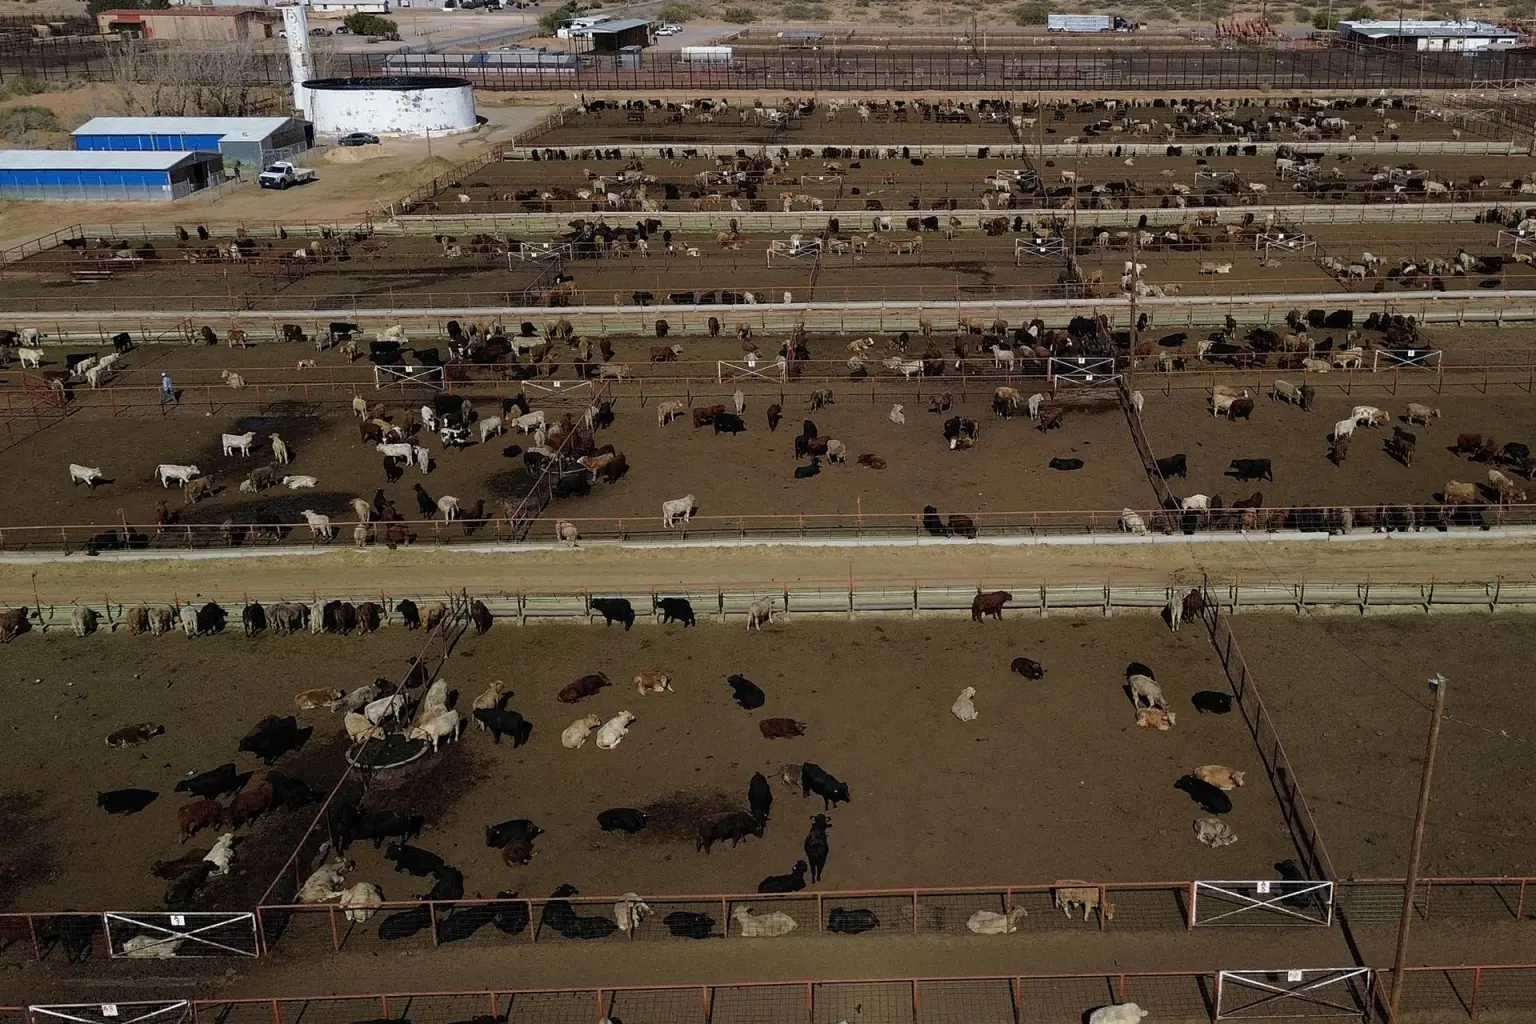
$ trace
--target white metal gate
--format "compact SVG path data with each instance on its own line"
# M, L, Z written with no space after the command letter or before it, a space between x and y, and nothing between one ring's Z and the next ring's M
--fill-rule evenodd
M756 378L773 382L783 382L788 364L777 361L769 362L764 361L756 365L720 360L717 363L717 383L724 383L727 379Z
M1438 349L1424 348L1420 349L1374 349L1373 372L1383 369L1391 369L1401 367L1424 369L1434 369L1439 365L1441 353Z
M156 1024L180 1024L190 1017L190 1004L186 999L121 1003L34 1005L27 1007L31 1024Z
M444 389L444 372L441 366L384 366L374 365L375 390L393 385L423 385L438 390Z
M1119 380L1113 357L1100 357L1078 356L1074 357L1053 357L1049 360L1048 371L1049 378L1063 385L1082 386L1114 386Z
M1215 1020L1267 1020L1309 1018L1365 1017L1370 1007L1371 969L1364 967L1327 969L1289 969L1274 971L1219 971L1216 979Z
M250 912L121 913L107 912L103 916L110 955L114 958L177 958L235 956L258 957L259 953L255 915Z
M1252 881L1195 881L1190 914L1193 926L1225 925L1331 925L1335 886L1329 881L1298 881L1256 880Z
M1015 244L1015 265L1023 265L1026 261L1037 262L1058 262L1067 259L1067 248L1065 239L1057 237L1033 237L1029 239L1016 239Z
M776 257L781 261L790 260L805 263L817 263L822 257L822 241L818 238L808 238L794 234L790 239L772 239L767 252L767 265L772 268Z

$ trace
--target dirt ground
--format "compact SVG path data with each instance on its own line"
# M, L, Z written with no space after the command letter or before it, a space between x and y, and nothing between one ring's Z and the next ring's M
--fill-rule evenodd
M1258 392L1252 422L1211 417L1206 396L1186 392L1167 397L1149 393L1142 417L1150 442L1158 457L1188 453L1189 478L1169 481L1177 494L1220 493L1228 500L1261 491L1268 506L1384 503L1430 504L1448 480L1486 483L1488 467L1451 452L1459 433L1494 434L1501 445L1507 441L1528 442L1536 433L1536 406L1529 397L1460 394L1393 396L1378 388L1356 387L1352 396L1334 388L1321 388L1311 413L1269 400ZM1358 405L1374 405L1393 417L1385 428L1357 428L1348 458L1337 467L1329 459L1329 434ZM1275 480L1238 483L1228 473L1231 459L1271 458ZM1412 467L1406 467L1384 451L1393 426L1404 426L1419 438ZM1442 414L1429 428L1403 423L1408 401L1439 407Z
M815 761L850 784L853 800L835 811L826 888L988 884L1067 877L1138 880L1262 872L1291 851L1272 796L1262 784L1236 794L1229 821L1243 841L1215 852L1196 843L1189 826L1200 811L1171 784L1199 763L1256 768L1248 737L1237 717L1198 716L1188 704L1193 690L1226 688L1218 664L1199 630L1171 636L1149 616L1120 620L1010 620L984 627L958 621L795 622L747 639L732 627L606 629L498 626L483 638L466 637L443 672L465 705L493 678L506 679L514 707L535 724L531 741L519 750L472 730L437 756L377 782L369 805L424 813L429 825L420 842L466 872L466 889L488 895L508 887L539 896L570 880L588 894L746 891L799 859L805 821L818 809L778 784L768 837L706 856L692 849L699 810L742 806L753 770L775 778L783 762ZM12 907L154 906L163 886L145 872L150 861L177 856L174 780L231 758L251 769L234 742L264 713L291 713L295 690L323 680L350 687L398 669L420 635L389 630L371 637L164 638L35 636L9 650L19 748L5 772L10 814L24 819L2 839ZM1179 715L1171 732L1137 729L1120 682L1131 659L1152 665ZM609 717L622 708L639 716L618 750L564 750L559 731L584 711ZM481 838L484 825L514 817L530 817L545 829L531 866L508 869ZM299 715L316 730L303 754L278 761L279 770L309 759L316 774L335 768L340 719L319 710ZM91 804L93 791L128 786L157 789L161 798L134 818L109 818ZM653 827L634 837L599 832L595 814L615 805L651 808ZM416 890L365 844L356 845L357 878L375 880L395 899ZM167 734L136 750L109 750L100 740L111 729L142 719L165 723ZM580 674L605 671L617 686L575 708L555 702L557 689ZM249 899L250 872L272 865L264 837L237 849L246 867L220 889ZM732 703L726 675L744 673L768 693L766 708L750 715ZM672 673L676 693L640 698L627 681L644 667ZM807 723L805 738L765 741L754 720L786 715ZM962 725L948 710L963 682L976 685L979 720ZM1009 676L1008 659L1025 652L1048 666L1044 683ZM859 687L900 679L897 691L860 692ZM59 746L69 746L67 773L34 774L59 768Z
M1433 876L1522 876L1536 871L1529 824L1536 807L1536 787L1528 768L1534 721L1519 681L1519 654L1532 640L1536 624L1529 617L1474 614L1443 618L1385 617L1378 619L1244 615L1236 630L1340 877L1401 877L1404 871L1433 696L1425 681L1439 671L1451 680L1437 758L1422 870Z
M387 630L363 639L304 635L248 641L239 633L238 610L232 631L204 643L173 633L160 638L99 634L84 641L68 633L30 636L37 643L7 649L5 676L14 704L15 743L0 778L5 909L106 909L110 905L159 907L165 883L149 875L150 864L211 846L219 832L205 830L184 845L179 842L177 811L189 798L172 790L181 777L233 761L258 782L265 777L259 760L235 751L240 738L264 716L295 714L293 693L318 685L360 686L380 675L399 678L407 658L421 647L420 634ZM272 813L242 830L233 872L207 889L211 909L247 909L263 893L315 812L303 809ZM341 774L340 720L322 711L305 713L301 724L317 726L300 752L283 757L276 768L327 792ZM96 806L97 792L140 787L160 794L146 809L130 817L110 816ZM140 747L113 749L103 742L110 732L145 721L166 726L165 734Z

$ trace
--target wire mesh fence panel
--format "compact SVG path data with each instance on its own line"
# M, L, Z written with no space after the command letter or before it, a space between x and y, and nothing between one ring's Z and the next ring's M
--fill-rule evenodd
M1109 889L1108 894L1111 910L1112 928L1118 930L1133 929L1164 930L1183 927L1188 919L1188 890L1181 886L1171 886L1165 889Z
M1000 889L991 893L941 893L919 894L917 901L917 928L918 932L966 933L967 923L976 913L983 911L1000 914L1008 912L1004 891Z
M914 984L906 982L833 982L814 985L812 1024L838 1024L843 1021L857 1021L861 1024L915 1024Z
M19 1007L0 1007L0 1024L29 1024L25 1008Z
M0 963L35 959L37 955L33 941L33 935L28 915L22 914L0 915Z
M520 993L512 995L504 1008L507 1024L590 1024L602 1016L603 1010L599 1003L599 994L592 990L579 991L540 993Z
M193 1003L193 1024L274 1024L271 1001L240 1000L227 1002L211 1001Z
M103 920L100 914L56 914L52 915L33 915L33 926L36 936L38 957L46 961L69 963L81 963L96 957L104 958L108 956Z
M491 997L480 993L449 994L394 997L390 999L390 1011L393 1016L402 1016L415 1024L450 1024L499 1014L500 1008L493 1015Z
M806 985L766 985L762 986L717 986L711 992L710 1024L805 1024L811 1016Z
M904 895L874 896L829 897L823 900L822 930L829 933L849 936L869 934L878 936L912 934L912 898Z
M1018 978L1019 1022L1045 1022L1076 1021L1083 1019L1086 1010L1118 1001L1119 986L1116 978L1074 977L1057 978Z
M785 915L795 923L791 933L797 936L816 936L819 927L818 908L816 898L791 897L778 899L762 896L727 902L730 915L729 934L734 937L754 933L761 935L778 934L780 925L777 919L764 917L777 913Z
M364 1021L403 1020L402 1015L388 1004L382 995L365 997L278 1000L274 1011L282 1024L351 1024Z
M1344 883L1339 887L1337 901L1340 908L1352 924L1395 923L1401 917L1405 889L1401 882L1385 882L1381 883ZM1415 893L1414 901L1416 916L1422 920L1427 909L1426 896L1427 890L1421 887Z
M1528 968L1482 969L1476 977L1475 1004L1479 1018L1484 1014L1501 1014L1511 1017L1522 1016L1529 1020L1536 1011L1536 969Z
M936 981L919 983L916 1002L916 1024L1014 1024L1013 988L1008 978L970 982Z
M608 1019L622 1021L626 1024L707 1024L706 990L702 988L648 989L618 991L609 996L607 1015Z
M1197 975L1171 975L1167 976L1136 976L1124 978L1123 990L1117 980L1116 989L1123 992L1118 1001L1136 1003L1149 1013L1149 1019L1172 1022L1204 1023L1212 1019L1214 996L1209 977Z
M1400 1017L1407 1020L1469 1019L1471 1015L1475 972L1452 970L1415 970L1407 973L1404 979L1399 1004ZM1383 993L1391 990L1391 974L1384 971L1379 980Z
M634 933L635 940L663 938L694 939L724 938L727 923L718 900L662 900L649 898L645 901L651 908L652 914L642 921Z

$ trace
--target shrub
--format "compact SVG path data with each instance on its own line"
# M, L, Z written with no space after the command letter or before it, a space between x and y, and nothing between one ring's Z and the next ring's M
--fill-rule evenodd
M399 39L398 26L395 21L377 15L364 13L354 13L345 17L343 23L350 33L356 36Z
M753 8L737 5L725 7L721 15L727 23L736 24L750 24L757 21L757 15Z
M1047 17L1052 9L1051 5L1041 0L1030 0L1014 7L1010 12L1016 25L1024 26L1041 25L1047 23Z
M1311 25L1316 29L1326 31L1335 29L1340 19L1338 15L1331 15L1326 11L1319 11L1314 14L1310 20Z
M0 139L9 142L16 142L32 132L61 132L62 127L55 112L45 108L33 106L19 106L0 111Z
M682 2L675 2L667 4L661 8L658 17L662 22L678 24L685 23L699 16L699 10L694 4Z
M568 2L560 7L540 14L538 21L540 35L547 36L553 36L557 30L558 22L564 21L574 17L579 9L576 4Z

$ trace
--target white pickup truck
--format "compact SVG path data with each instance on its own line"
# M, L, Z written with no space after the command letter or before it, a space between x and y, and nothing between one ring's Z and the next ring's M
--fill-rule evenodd
M315 180L315 170L300 168L289 162L284 161L275 163L264 168L258 177L259 186L264 189L285 189L294 185L304 184Z

